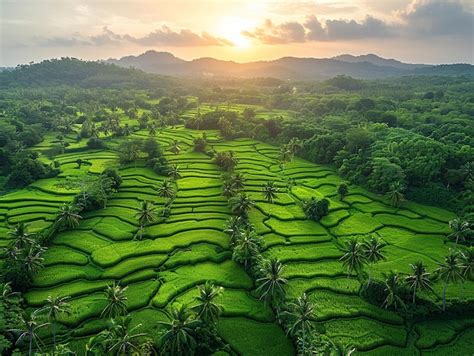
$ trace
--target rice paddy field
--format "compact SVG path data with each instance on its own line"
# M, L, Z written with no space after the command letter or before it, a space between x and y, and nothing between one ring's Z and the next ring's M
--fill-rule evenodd
M164 148L174 139L179 140L183 149L178 155L166 152L168 161L180 167L182 177L176 181L177 194L168 220L146 227L144 240L132 239L139 227L135 217L140 201L149 200L159 206L165 201L158 197L154 189L164 178L142 164L120 166L113 142L107 150L84 150L84 142L78 142L56 158L62 165L60 177L40 180L26 188L0 196L0 248L9 244L7 228L19 222L27 222L34 231L50 225L58 208L78 193L57 184L82 173L98 174L108 167L117 168L124 181L105 208L85 214L78 228L58 233L45 256L45 266L35 278L33 286L24 296L30 308L42 307L49 295L71 296L72 314L61 316L58 338L80 353L89 337L104 329L108 320L99 316L105 305L103 289L114 280L127 287L128 308L133 324L141 323L149 334L159 333L161 327L158 321L166 319L163 310L173 304L188 304L197 296L197 286L209 280L226 289L217 301L224 309L218 324L218 332L236 353L242 355L291 355L295 352L292 344L276 321L273 311L257 298L252 280L241 266L232 261L228 235L223 232L226 221L231 215L226 198L222 196L222 172L209 156L193 151L193 139L202 135L202 131L192 131L179 126L159 132L155 137ZM284 167L279 166L277 147L247 139L224 141L217 132L207 131L209 145L216 151L234 151L239 163L236 170L246 177L245 190L256 203L249 213L250 220L265 243L263 256L277 258L285 264L284 275L288 280L287 298L293 299L305 292L316 307L316 326L337 343L354 345L359 355L465 355L467 350L474 350L474 319L472 315L454 319L426 320L410 324L397 314L369 303L360 296L361 284L355 276L348 277L339 260L342 255L340 247L350 236L377 233L387 245L385 249L388 258L371 268L374 279L392 270L408 272L409 264L421 259L431 271L446 254L451 244L447 242L448 222L455 215L441 209L405 202L400 209L392 208L385 199L356 186L349 186L349 195L341 202L335 189L343 180L332 169L296 158ZM330 212L319 223L306 219L300 203L314 196L330 199ZM474 299L474 282L467 279L463 284L449 285L447 300ZM272 205L262 197L261 188L266 181L273 181L282 190ZM432 293L420 293L424 298L441 303ZM149 137L146 130L132 134L138 138ZM433 288L441 296L442 282L436 282ZM87 161L78 169L75 162L79 158ZM287 190L288 179L293 179L295 184ZM47 140L37 150L48 146Z

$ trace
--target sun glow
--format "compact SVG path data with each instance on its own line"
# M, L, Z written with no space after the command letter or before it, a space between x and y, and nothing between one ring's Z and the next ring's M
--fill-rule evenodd
M242 18L236 17L225 17L220 24L218 28L218 32L220 36L232 42L236 48L248 48L251 44L250 40L243 35L242 36L242 31L246 29L251 27L250 23Z

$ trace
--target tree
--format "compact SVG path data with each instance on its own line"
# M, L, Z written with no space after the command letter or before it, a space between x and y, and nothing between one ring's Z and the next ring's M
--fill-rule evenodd
M433 291L431 286L432 282L429 278L430 273L427 272L425 267L422 261L419 261L413 264L410 264L411 270L411 274L405 277L405 282L412 292L412 303L415 304L416 300L416 295L417 291L422 290L428 290Z
M13 329L12 331L19 333L16 343L16 345L21 344L26 338L28 341L28 355L31 356L33 348L33 342L40 351L41 349L40 345L41 341L38 332L41 328L46 327L49 323L39 323L35 312L33 312L28 314L24 313L21 319L21 325L19 329Z
M148 125L149 134L152 136L156 136L157 130L156 131L156 126L154 122L149 122Z
M380 241L379 239L372 235L369 239L363 242L362 246L366 261L369 266L378 262L386 259L383 250L384 245ZM370 285L371 278L370 269L369 272L367 287Z
M26 253L24 257L23 265L27 273L31 276L35 275L38 271L42 269L44 265L43 264L44 260L43 255L46 249L36 244L31 246L30 246Z
M248 211L255 205L255 203L248 195L244 193L241 193L229 199L229 203L232 213L233 213L240 216L247 216Z
M243 264L246 269L257 259L260 253L263 243L262 239L258 237L254 230L246 229L238 238L235 243L233 251L232 259L237 262Z
M238 159L235 156L233 151L220 151L222 152L217 152L215 156L214 161L217 165L227 171L233 171L235 167L236 167L238 163Z
M156 208L152 202L148 201L142 201L138 211L135 216L137 219L139 223L139 230L142 231L144 227L151 223L155 222L157 218L156 212Z
M46 305L37 312L41 313L45 313L48 320L51 326L53 334L53 355L56 349L56 326L58 318L62 314L69 314L69 310L70 306L68 302L70 298L69 296L64 297L54 296L48 296L47 298Z
M231 180L225 180L223 183L222 192L223 190L222 195L228 198L235 196L237 194L237 190Z
M367 261L366 255L364 251L363 245L353 236L345 245L343 250L344 254L340 259L343 265L348 271L348 277L352 272L356 272L358 275L362 270Z
M265 183L262 189L262 192L265 200L270 203L273 203L274 201L277 197L278 189L273 181L270 181Z
M109 343L108 354L124 355L135 354L142 355L140 346L143 346L143 338L147 337L148 334L144 333L135 333L136 330L142 327L141 323L131 328L129 325L131 320L129 316L124 318L119 318L118 321L112 319L111 331L108 335Z
M136 139L132 140L129 140L122 143L119 147L119 157L121 162L124 163L136 162L139 159L141 150L142 150L143 145L143 141L140 139Z
M449 221L449 227L451 228L452 232L448 237L452 240L454 240L456 245L457 245L459 241L463 242L472 234L471 227L470 223L468 221L464 221L459 218L452 219L454 220Z
M282 275L284 267L278 259L272 259L269 261L264 261L259 269L263 277L257 279L257 283L260 284L256 291L260 294L260 299L264 299L265 304L269 303L278 308L285 298L286 292L285 287L289 282Z
M79 166L76 168L80 169L83 163L83 160L80 158L79 157L76 161L77 166Z
M202 137L198 137L194 139L194 151L197 152L205 152L207 145L207 141L205 137L204 136Z
M216 323L218 318L222 311L222 307L215 303L215 299L224 292L222 287L217 287L213 284L211 282L207 281L204 285L198 286L199 296L194 299L198 303L192 308L197 314L201 321L208 325Z
M401 278L399 274L392 271L387 275L384 275L385 279L384 283L385 285L384 292L386 293L386 297L383 302L382 306L385 308L394 307L394 309L398 309L400 306L405 308L405 304L401 296L402 288L402 283Z
M177 179L181 178L180 170L178 165L171 165L170 169L168 173L168 174L173 180L177 180Z
M445 257L443 262L438 263L438 267L436 271L444 283L443 292L443 312L446 307L446 295L447 287L449 283L454 283L460 280L464 279L463 272L463 266L460 259L460 253L452 250L450 250L448 255Z
M166 354L166 352L172 355L192 355L193 351L196 347L196 342L194 334L195 328L199 325L199 321L194 318L192 312L184 305L177 308L173 307L170 312L165 312L169 320L164 322L160 321L158 323L164 326L167 330L159 337L158 344Z
M319 221L323 217L327 215L329 211L329 200L325 198L320 200L316 200L313 196L309 201L303 201L303 210L307 218L315 221Z
M301 354L305 355L306 351L306 339L307 335L311 333L313 329L313 325L312 323L315 317L316 317L314 305L308 300L306 293L302 293L304 294L295 301L289 304L289 310L285 313L289 318L290 324L288 329L288 333L293 336L296 336L301 342Z
M238 172L232 175L231 175L229 179L231 183L236 190L240 190L244 188L244 186L246 179L244 175L242 173Z
M343 183L342 183L338 186L337 190L337 194L338 192L341 202L344 198L348 193L349 192L347 184Z
M239 216L231 216L228 220L225 227L224 232L225 232L230 235L230 244L232 247L241 235L242 235L243 231L247 226L247 225L243 219Z
M35 243L34 238L35 234L29 233L28 230L28 225L24 223L18 223L12 230L8 232L8 235L12 236L14 240L13 245L18 249L22 249Z
M177 155L182 149L178 140L174 139L173 140L170 144L168 148L168 150L172 152L173 154Z
M174 195L174 191L173 186L171 181L167 179L164 179L156 190L158 195L159 196L165 198L172 198Z
M474 263L474 248L471 247L460 253L460 259L464 278L470 279L470 280L474 279L474 271L473 267Z
M74 228L79 226L79 222L82 218L79 213L79 209L77 205L70 203L64 203L61 208L60 208L55 221L55 225L60 229L69 228Z
M115 281L112 285L108 285L105 290L104 293L107 304L101 313L101 317L105 316L113 318L119 316L127 314L127 302L128 298L124 295L128 287L122 287L118 284Z
M390 200L390 204L394 207L400 207L401 203L405 200L403 192L404 192L405 188L398 180L390 185L390 189L387 193L386 195L389 200Z

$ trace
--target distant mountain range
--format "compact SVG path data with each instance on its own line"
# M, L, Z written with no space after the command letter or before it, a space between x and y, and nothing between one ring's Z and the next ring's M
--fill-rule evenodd
M165 75L178 76L206 77L272 77L282 79L307 80L319 80L326 79L342 74L362 79L370 79L408 75L447 75L452 76L463 75L474 76L474 66L467 64L437 65L413 64L404 63L394 59L386 59L373 54L355 56L346 54L330 58L307 58L285 57L276 60L239 63L232 61L225 61L207 57L188 61L179 58L168 52L159 52L151 50L137 56L128 56L117 59L109 59L105 61L124 67L133 67L147 72Z

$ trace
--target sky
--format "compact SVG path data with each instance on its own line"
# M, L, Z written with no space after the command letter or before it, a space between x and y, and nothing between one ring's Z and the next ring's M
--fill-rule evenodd
M0 0L0 66L10 66L66 56L90 60L113 58L143 53L148 50L166 51L186 60L203 57L211 57L242 62L291 56L302 57L330 57L346 53L357 55L372 53L388 58L394 58L411 63L474 63L474 0L342 0L275 0L269 1L247 0L90 0Z

